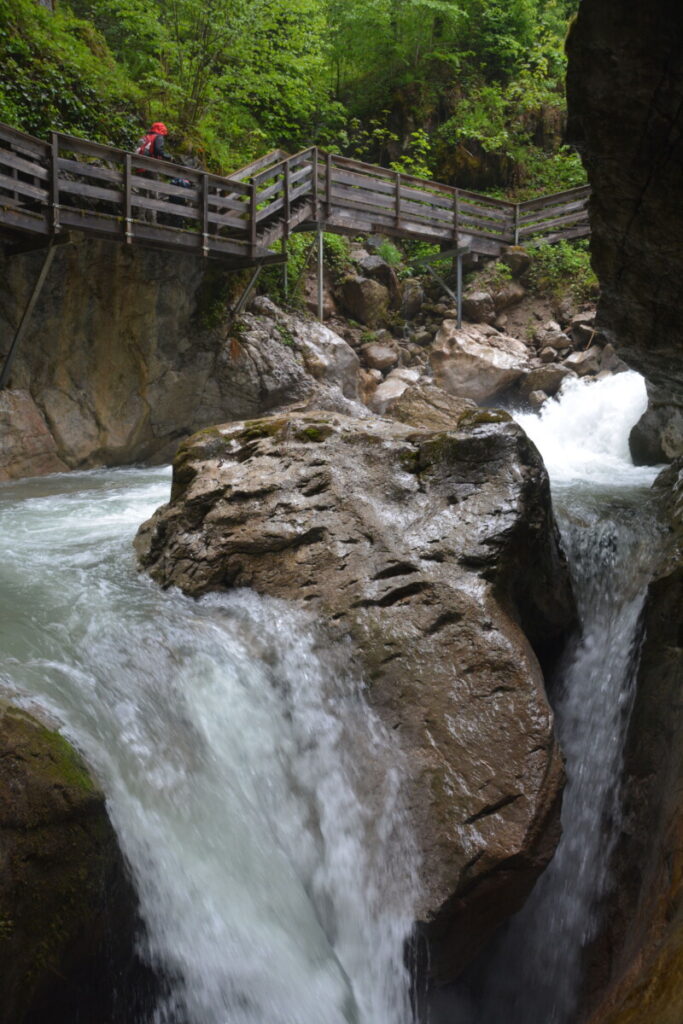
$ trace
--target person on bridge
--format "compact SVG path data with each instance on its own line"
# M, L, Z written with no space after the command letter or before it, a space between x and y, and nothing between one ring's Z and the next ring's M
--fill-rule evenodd
M164 140L168 132L167 126L162 122L153 122L150 128L140 140L136 149L135 154L163 160L170 159L164 149ZM157 223L156 211L143 207L140 212L142 219L151 223ZM136 175L151 178L156 176L146 170L136 170ZM135 189L136 194L149 195L143 190Z
M165 152L164 145L164 140L169 131L163 122L154 122L149 130L141 139L138 145L137 154L162 159L169 159Z

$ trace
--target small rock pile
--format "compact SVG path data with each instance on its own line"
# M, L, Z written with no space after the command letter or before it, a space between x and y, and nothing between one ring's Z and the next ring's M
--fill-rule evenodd
M353 251L354 269L340 284L335 303L352 321L330 320L330 324L359 355L359 397L377 414L391 413L392 407L408 387L419 382L432 382L457 398L466 398L486 406L500 404L536 411L557 394L567 377L599 378L627 369L605 337L595 328L595 307L588 303L579 308L567 301L557 303L553 318L549 301L541 301L524 287L532 257L522 247L510 247L497 263L491 263L474 275L463 298L463 327L457 328L457 311L451 297L443 300L437 283L412 277L399 281L394 269L378 255L371 255L364 249Z

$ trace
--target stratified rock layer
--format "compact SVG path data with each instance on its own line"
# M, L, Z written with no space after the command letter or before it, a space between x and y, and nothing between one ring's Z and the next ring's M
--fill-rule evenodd
M140 528L136 544L141 563L162 585L177 585L190 595L239 585L300 602L326 620L332 636L351 638L372 701L407 750L410 770L405 793L423 855L424 904L418 909L432 942L432 972L449 979L503 918L520 905L557 841L562 769L534 644L542 658L552 658L573 618L573 599L551 514L547 478L536 449L507 415L473 410L461 403L457 429L434 434L399 423L315 412L290 414L203 431L184 444L176 457L171 502Z
M25 1021L61 1024L66 1021L111 1019L115 982L113 973L133 951L134 901L124 875L122 860L104 805L104 796L94 784L83 762L64 739L21 711L2 705L0 719L0 1023L21 1024Z

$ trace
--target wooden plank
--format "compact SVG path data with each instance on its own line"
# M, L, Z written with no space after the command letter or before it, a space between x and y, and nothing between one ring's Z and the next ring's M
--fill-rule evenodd
M46 203L49 194L47 189L20 180L11 176L0 173L0 187L8 189L9 191L33 198Z
M588 223L588 219L584 212L572 213L559 217L557 217L552 220L528 226L520 230L520 238L528 237L535 234L542 234L562 226L567 226L577 222Z
M43 141L4 124L0 125L0 140L8 142L14 151L20 153L46 161L49 156L50 148L48 144Z
M532 223L537 223L541 224L546 220L552 219L552 217L565 213L580 212L587 213L587 200L583 199L572 203L565 203L543 209L544 210L531 211L520 218L520 226L526 226Z
M268 153L249 164L239 169L224 179L231 182L240 181L244 178L252 177L261 170L271 164L279 163L289 157L285 150L277 149Z
M200 213L195 206L182 206L182 205L146 197L137 193L136 188L133 191L132 203L133 207L161 212L173 215L182 218L195 220L200 218Z
M243 199L238 201L225 196L209 193L208 200L210 208L213 208L218 211L229 210L233 210L239 212L243 212L248 209L248 205Z
M477 205L485 206L489 206L493 208L504 209L508 211L512 214L512 208L515 204L507 200L504 200L463 189L459 189L461 201L468 199L474 200Z
M586 185L567 190L563 192L543 196L534 200L526 201L520 204L520 212L526 213L527 211L540 209L547 205L556 205L565 200L568 201L582 196L589 197L591 191L590 186Z
M39 211L30 211L20 207L11 207L3 205L4 201L0 196L0 225L11 230L45 235L50 232L50 225L46 209Z
M59 183L59 188L60 194L69 194L83 197L89 199L97 199L110 202L119 203L121 202L123 194L121 190L113 190L102 187L89 185L60 178Z
M264 189L259 191L259 204L271 198L272 196L281 194L283 191L283 181L282 179ZM285 166L287 165L283 165L283 174Z
M11 151L0 148L0 166L5 166L17 171L31 175L41 180L47 180L49 176L49 171L45 166L37 162L28 160Z
M124 151L107 146L61 132L54 133L57 140L59 151L63 150L117 163L121 163Z
M284 198L281 196L265 207L258 209L256 217L256 222L260 224L265 220L282 210L284 205Z
M75 175L102 180L117 184L121 184L123 180L123 173L120 171L66 158L59 157L57 161L57 166L60 173L60 180L62 177L62 172L67 172Z
M532 247L543 244L553 244L558 241L590 237L590 225L586 224L575 227L571 227L561 231L555 232L543 237L529 239L526 243L527 247Z

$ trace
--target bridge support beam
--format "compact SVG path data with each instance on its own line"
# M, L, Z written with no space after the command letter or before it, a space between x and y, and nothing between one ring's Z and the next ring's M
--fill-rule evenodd
M319 321L323 322L323 275L324 244L322 228L319 227L317 234L317 313Z
M56 249L55 243L51 241L49 245L39 274L10 347L0 374L0 391L6 387L19 347L28 327L30 319L41 292L49 271Z

